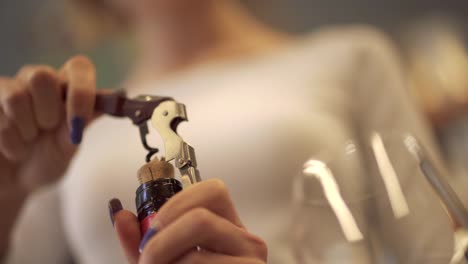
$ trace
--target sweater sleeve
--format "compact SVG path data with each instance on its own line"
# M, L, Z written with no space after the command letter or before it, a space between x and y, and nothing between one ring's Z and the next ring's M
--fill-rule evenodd
M55 186L49 186L38 191L31 195L26 202L25 206L22 210L12 234L12 239L5 263L6 264L51 263L72 263L72 260L63 228L60 207L59 188Z

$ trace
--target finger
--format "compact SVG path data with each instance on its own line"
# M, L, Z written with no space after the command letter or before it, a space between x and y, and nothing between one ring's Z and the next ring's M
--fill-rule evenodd
M256 259L239 257L220 254L215 253L206 251L192 251L174 263L177 264L201 264L212 263L235 264L263 264L266 262Z
M168 226L163 228L151 239L146 244L143 248L141 259L142 263L171 263L192 250L198 246L209 251L235 256L240 256L262 258L266 258L266 246L261 240L223 218L206 209L198 208L187 213Z
M131 263L138 263L139 253L138 248L141 238L139 223L137 218L132 212L122 209L122 205L118 199L112 199L109 203L109 208L111 216L112 221L118 237L120 244L130 264Z
M63 104L61 100L60 81L58 73L53 68L46 66L25 66L18 72L17 77L27 89L31 95L34 108L34 111L38 126L42 129L46 130L50 130L57 127L62 117L64 111Z
M70 127L70 133L71 141L75 144L81 143L82 135L85 124L90 121L93 115L96 91L96 77L95 68L92 62L87 57L81 56L76 56L65 63L61 71L68 85L67 89L66 107L68 123Z
M70 140L70 135L68 126L66 122L61 122L61 123L57 129L54 136L55 140L55 143L58 147L61 152L66 157L72 157L75 152L77 151L78 147L77 145L73 144Z
M63 121L57 129L56 128L54 139L55 137L55 143L59 148L65 157L72 157L73 154L77 151L78 147L77 145L72 143L70 140L70 135L68 125L64 122ZM100 114L95 114L92 118L91 122L92 121L93 121L102 115Z
M25 158L27 152L27 148L26 144L22 140L17 128L14 124L10 122L4 126L0 127L0 152L10 161L14 162L18 162ZM1 112L0 115L4 115Z
M158 212L158 220L162 226L164 226L172 222L185 213L195 208L205 208L222 217L225 218L239 227L243 227L232 202L230 198L229 193L224 183L218 179L211 179L196 184L189 188L177 194L168 201Z
M10 120L16 125L23 140L27 141L32 141L38 134L38 130L33 113L31 96L25 87L19 82L15 80L0 80L0 95L2 110L6 118Z
M0 186L5 190L13 190L9 188L6 186L16 186L16 181L15 177L16 173L16 168L15 164L12 164L0 151L0 174L2 175L0 178Z

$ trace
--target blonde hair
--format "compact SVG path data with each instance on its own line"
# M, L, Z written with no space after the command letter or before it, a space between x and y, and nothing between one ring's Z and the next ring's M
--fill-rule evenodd
M68 0L65 6L65 14L67 14L67 20L69 23L69 27L73 29L77 37L74 40L78 47L87 47L91 46L115 33L125 31L127 28L127 21L125 17L111 6L102 0Z

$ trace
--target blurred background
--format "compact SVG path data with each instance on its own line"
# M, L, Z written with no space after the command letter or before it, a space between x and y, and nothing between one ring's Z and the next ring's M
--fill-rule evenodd
M468 130L468 122L460 109L468 109L468 56L466 52L468 12L468 0L396 0L392 1L358 0L242 0L257 16L267 23L281 30L295 34L309 34L322 26L350 24L371 24L386 32L395 42L400 50L408 76L410 92L431 121L439 138L454 138L443 134ZM117 87L123 79L132 57L132 44L129 36L122 34L113 34L96 40L96 36L86 36L88 24L73 17L73 12L67 12L67 1L53 0L0 0L0 59L0 75L12 75L24 64L49 64L58 67L72 54L83 53L91 57L97 65L98 77L98 87ZM447 129L447 120L453 120L455 115L462 122L450 122L454 129ZM446 142L441 145L460 144L456 140L454 143ZM76 38L77 32L85 33ZM467 128L459 128L460 124Z
M76 43L73 37L76 28L84 26L73 24L77 22L69 18L70 14L63 13L63 5L68 1L52 0L37 1L33 0L1 0L0 5L0 59L0 75L13 74L22 65L26 63L47 63L59 66L68 55L81 52L92 56L97 62L99 81L100 86L112 86L118 84L131 56L131 50L125 36L115 36L111 39L97 43ZM392 1L358 0L244 0L245 4L266 22L285 31L302 34L312 31L321 25L355 23L369 23L377 26L391 34L401 45L417 45L413 39L407 40L402 37L410 28L422 26L424 32L431 35L434 27L447 27L443 31L448 30L457 31L456 36L463 40L464 26L468 18L468 2L461 0L396 0ZM422 29L413 29L417 31Z

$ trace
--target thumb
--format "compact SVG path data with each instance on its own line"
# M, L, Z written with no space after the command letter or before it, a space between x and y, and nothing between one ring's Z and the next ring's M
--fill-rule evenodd
M139 223L137 217L131 212L122 208L121 201L115 198L109 201L109 209L112 222L113 220L114 227L122 249L130 264L137 264L140 254L138 250L139 245L141 240L141 236Z

